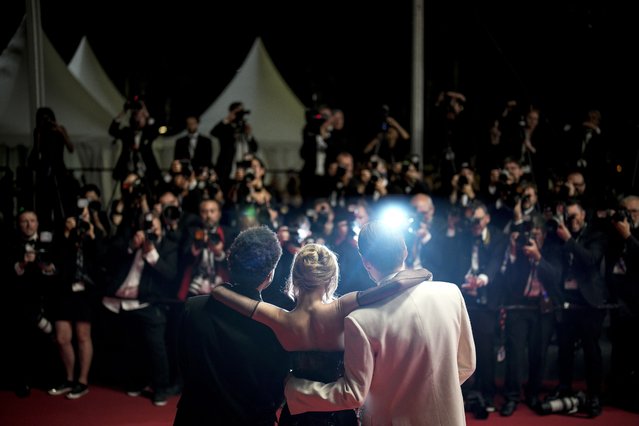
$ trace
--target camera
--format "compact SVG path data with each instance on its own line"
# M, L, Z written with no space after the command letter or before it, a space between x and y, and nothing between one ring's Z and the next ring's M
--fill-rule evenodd
M153 215L149 213L145 215L144 220L144 225L143 229L145 234L145 238L149 241L151 242L155 242L159 239L153 228Z
M130 110L137 111L143 108L143 105L141 101L138 96L135 96L131 99L126 101L123 108L125 112Z
M531 241L531 233L528 229L527 231L521 232L519 234L516 240L516 247L521 248L525 246L532 245Z
M618 222L623 222L625 219L631 226L634 222L632 219L630 212L627 209L623 208L619 208L611 214L609 216L613 221Z
M194 236L194 245L200 249L202 249L207 245L207 241L212 247L216 245L222 241L220 236L217 232L217 229L211 228L200 228L195 231Z
M44 333L48 335L53 333L53 326L50 321L46 318L42 312L40 313L39 313L35 320L37 327Z
M252 182L256 177L255 170L249 167L245 171L244 180L247 182Z
M243 121L245 116L250 114L251 111L249 110L243 110L245 109L238 111L235 114L235 121L238 122Z
M469 183L468 179L465 175L461 174L460 174L457 181L457 187L458 191L462 191L464 186L468 184Z
M122 187L124 194L129 194L135 198L140 197L146 193L146 189L143 181L139 178L132 182L125 182Z
M586 399L586 395L582 392L578 392L573 396L554 399L542 403L539 408L539 414L545 415L546 414L560 413L573 414L577 412L585 405Z

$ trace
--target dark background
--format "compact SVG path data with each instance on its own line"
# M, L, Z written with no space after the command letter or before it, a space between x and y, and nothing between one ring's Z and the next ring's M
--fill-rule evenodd
M351 130L363 136L374 125L382 104L389 105L391 114L410 130L412 1L404 0L389 2L350 2L331 0L320 2L208 2L183 0L169 4L115 0L111 1L42 1L42 27L65 61L69 61L83 35L87 36L100 62L122 94L143 94L153 115L169 124L171 134L182 130L185 114L203 112L228 84L248 52L256 36L261 36L274 62L291 88L308 108L319 102L344 109ZM635 56L639 25L629 6L619 7L603 1L569 2L511 2L507 5L466 5L462 2L425 2L425 32L426 124L437 94L442 90L457 90L467 95L466 112L479 135L484 135L492 120L509 98L541 108L543 121L556 127L580 121L589 108L599 108L603 115L603 126L619 149L637 146L639 70ZM0 43L3 48L19 24L25 4L17 1L13 9L0 14Z

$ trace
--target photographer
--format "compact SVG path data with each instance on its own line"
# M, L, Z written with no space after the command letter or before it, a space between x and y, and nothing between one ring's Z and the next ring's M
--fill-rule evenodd
M524 392L526 404L533 410L538 410L540 405L539 395L544 377L546 353L555 325L553 308L562 304L559 287L561 276L560 247L556 238L546 238L545 218L535 213L528 221L524 222L528 226L520 226L510 234L510 246L501 268L503 292L503 303L506 310L505 330L506 336L506 371L504 392L506 403L501 407L500 414L505 417L513 414L519 403L523 378L528 374L528 381Z
M452 191L449 197L450 204L453 206L458 205L462 207L467 207L475 200L478 189L476 183L475 174L469 163L462 163L460 167L460 173L453 175L451 181Z
M562 277L561 287L564 304L557 330L559 346L559 387L549 398L571 396L574 354L576 341L581 340L584 352L586 381L588 398L585 409L590 418L601 414L600 398L603 379L603 364L601 350L599 343L606 311L601 308L606 299L606 287L601 271L607 240L606 235L586 221L586 211L578 200L569 200L565 206L565 221L558 224L556 234L561 241Z
M44 227L62 226L66 214L71 211L75 201L73 197L69 199L68 194L72 193L71 184L72 177L68 173L64 160L65 147L69 153L74 153L74 146L69 137L66 128L57 122L53 109L46 107L41 107L36 110L36 125L33 131L33 147L29 155L27 162L29 169L35 173L35 210Z
M639 411L639 377L637 373L639 366L639 345L636 339L630 338L639 328L639 197L631 194L622 200L619 207L609 219L612 228L610 242L606 258L606 277L611 296L610 301L619 305L617 309L611 311L610 337L612 345L610 382L608 387L611 393L612 402L618 406L635 412Z
M108 129L109 135L122 142L120 154L113 171L113 179L122 183L129 174L137 174L152 191L161 180L161 172L153 151L152 145L159 135L158 127L155 121L151 116L143 100L136 96L126 102L121 112L112 121Z
M242 102L232 102L229 107L229 112L226 117L216 124L209 133L213 136L218 139L220 148L219 154L216 161L215 169L218 175L223 188L227 185L234 173L234 167L237 161L243 161L245 154L250 153L255 154L258 149L258 144L252 133L252 128L245 118L251 112L245 109Z
M383 108L383 117L381 129L366 146L363 151L365 158L375 154L385 160L388 164L392 164L396 162L401 162L409 152L410 148L410 135L399 123L396 119L388 115L388 107Z
M5 340L9 342L7 348L10 352L11 370L7 372L11 379L17 396L22 397L30 396L30 385L37 381L50 379L50 377L38 377L50 373L46 369L52 366L44 361L53 352L52 339L53 327L50 321L49 303L51 291L55 287L57 267L55 260L51 232L39 232L39 222L35 212L27 210L19 214L17 221L17 232L9 245L8 258L2 260L3 272L8 279L6 290L6 299L12 302L5 307L9 310L8 316L12 322L12 326L7 329L9 334Z
M122 331L122 359L115 359L116 367L122 369L122 377L126 378L129 396L137 396L150 381L154 391L152 399L153 405L162 406L167 405L167 396L169 391L170 373L166 339L167 317L166 303L175 299L174 283L177 276L178 246L172 238L167 238L160 218L149 213L140 218L141 225L136 229L128 229L114 238L105 257L105 281L107 285L102 302L107 315L105 319L114 329ZM145 376L150 364L151 377Z
M97 291L95 280L99 275L97 262L104 234L92 223L88 199L78 199L77 214L68 217L65 224L62 242L62 267L59 281L52 298L52 318L55 322L56 340L61 358L65 368L66 378L47 392L54 396L66 394L67 399L78 399L88 392L88 384L89 372L93 356L93 346L91 334L91 324L93 320L94 297ZM73 342L74 337L77 342L78 350L76 354ZM75 380L76 359L79 373Z
M188 229L188 241L186 245L188 249L185 259L185 267L178 292L178 299L184 300L188 297L209 293L213 285L228 281L229 276L226 261L226 243L233 240L234 234L230 228L221 225L222 211L220 203L215 200L203 200L200 204L198 224Z

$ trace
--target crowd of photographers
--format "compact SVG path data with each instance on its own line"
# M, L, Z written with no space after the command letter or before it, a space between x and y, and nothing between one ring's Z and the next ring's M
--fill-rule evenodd
M89 367L97 380L123 386L132 397L148 391L155 406L165 405L168 396L180 391L180 375L175 360L176 325L186 298L208 293L214 284L228 280L226 251L239 231L262 223L276 231L284 252L264 299L288 309L295 304L282 292L294 254L307 242L322 242L338 254L341 273L338 294L373 286L362 266L357 251L357 232L364 223L398 207L406 213L387 220L405 233L409 253L407 267L427 267L437 279L459 284L469 309L477 351L477 371L463 387L468 407L480 419L495 409L497 361L506 363L501 414L509 417L522 401L541 413L577 408L593 418L601 413L601 397L630 409L637 409L637 342L629 337L638 327L639 197L629 195L603 204L591 191L583 169L568 169L540 186L532 165L520 162L532 145L529 137L522 142L521 158L505 157L496 166L478 170L470 162L457 163L437 189L424 175L422 160L396 147L410 137L392 117L384 117L395 136L378 135L366 156L352 150L352 144L337 131L339 120L312 116L304 132L302 155L307 165L299 174L290 173L282 191L267 185L265 163L256 155L257 143L241 120L248 113L236 102L215 129L217 136L235 142L240 121L242 138L216 165L193 154L199 145L196 120L181 152L162 176L141 162L139 136L129 135L134 148L123 155L117 177L120 197L103 205L99 188L87 184L77 193L77 207L61 222L49 229L38 229L38 215L29 209L19 213L16 232L7 232L9 244L3 244L3 276L11 278L5 294L4 324L10 337L3 368L10 371L17 394L27 396L31 385L46 385L50 394L78 398L87 392ZM559 386L542 399L548 349L554 338L558 346ZM577 399L572 386L574 357L577 346L584 352L586 389ZM604 360L599 342L603 332L607 331L613 347L609 378L604 376ZM63 365L41 359L53 339ZM455 145L443 143L448 156ZM74 353L74 333L79 349Z

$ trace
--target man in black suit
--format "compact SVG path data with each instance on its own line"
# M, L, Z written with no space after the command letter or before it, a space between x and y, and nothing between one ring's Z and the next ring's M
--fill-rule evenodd
M233 102L229 107L229 112L225 118L217 123L209 133L219 140L220 151L215 164L215 169L223 187L227 184L235 170L236 163L245 160L244 154L255 154L258 149L258 144L252 133L252 128L246 120L246 118L250 111L245 109L243 103L239 102Z
M213 424L238 425L273 425L276 421L276 413L284 398L284 380L289 370L288 356L273 333L268 327L229 308L209 295L202 295L188 298L181 323L179 338L179 357L184 386L174 425L209 425ZM261 291L270 285L282 251L276 235L266 227L254 227L241 232L231 245L228 257L232 286L231 290L255 300L256 306L261 300Z
M454 259L451 264L450 275L452 282L459 284L466 302L473 330L477 357L477 367L471 382L463 387L472 386L472 389L464 389L467 403L477 402L475 416L484 419L488 412L494 411L493 400L496 391L495 380L495 368L494 341L498 315L498 307L501 301L501 293L498 281L500 267L503 260L508 241L504 233L489 225L491 219L486 206L482 203L475 201L471 206L472 213L469 223L460 231L450 226L447 232L448 240L445 244L446 254Z
M584 355L588 400L586 404L586 412L591 418L601 414L600 397L603 379L603 364L601 350L599 343L606 311L600 307L606 301L606 288L601 269L607 243L607 236L596 227L586 222L586 211L579 201L571 200L566 205L565 212L566 220L558 225L556 234L563 241L562 254L563 275L561 284L564 301L564 308L558 326L559 356L559 387L555 396L568 396L571 390L575 344L577 340L581 339Z
M187 134L177 139L174 150L174 160L189 160L194 170L200 170L206 167L210 169L213 167L212 158L213 151L211 139L199 133L199 119L195 116L188 116L186 119L186 126Z
M107 310L118 315L115 324L121 325L126 344L122 352L121 367L126 369L127 393L131 396L138 396L147 383L146 370L150 367L150 379L154 392L152 399L154 406L166 406L169 392L170 373L166 339L167 313L167 303L174 298L175 290L174 285L177 268L178 245L174 239L167 237L159 217L146 214L143 229L124 229L113 241L107 252L105 270L107 288L102 303Z
M124 181L129 174L133 173L138 175L146 184L147 188L155 188L161 179L161 172L151 145L159 135L159 127L148 111L143 101L136 96L131 100L126 102L122 112L112 120L108 130L109 135L122 142L122 148L112 174L113 179L119 182Z

